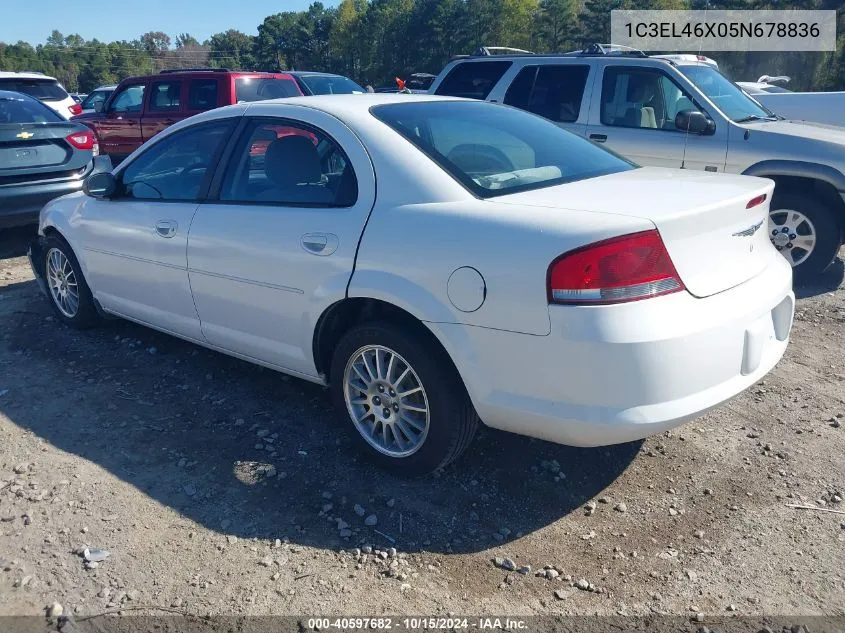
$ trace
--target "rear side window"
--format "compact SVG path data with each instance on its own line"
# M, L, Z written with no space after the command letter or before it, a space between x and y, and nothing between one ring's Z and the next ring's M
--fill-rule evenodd
M357 180L351 165L340 147L322 131L292 121L278 120L257 120L251 123L238 143L223 181L220 196L222 201L303 207L344 207L353 205L357 197Z
M4 97L0 99L0 125L5 124L39 123L64 121L54 111L38 102L20 97L16 98L15 97L7 98Z
M41 100L50 100L54 101L67 99L69 95L55 80L45 79L0 79L0 89L20 92Z
M236 102L248 102L296 96L300 96L300 93L294 81L286 79L254 77L239 77L235 80L236 98Z
M543 65L523 69L511 85L505 97L505 103L534 113L556 122L575 122L578 118L590 67L577 65Z
M156 82L152 84L149 110L153 111L161 111L168 112L180 110L181 106L180 100L181 96L181 82L175 81L167 82Z
M218 104L218 80L214 79L204 79L202 80L195 80L191 82L189 92L189 110L206 110L215 108Z
M484 100L511 65L511 61L492 61L488 62L466 62L457 64L442 81L435 92L439 95L443 95Z

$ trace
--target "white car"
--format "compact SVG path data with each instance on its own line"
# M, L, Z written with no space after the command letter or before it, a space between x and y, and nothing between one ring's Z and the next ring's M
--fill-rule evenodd
M789 77L773 77L763 76L756 82L737 82L738 86L754 99L776 114L792 121L798 121L845 127L845 91L833 92L794 92L778 84L789 82Z
M528 112L483 102L418 95L365 95L305 97L224 107L182 121L154 137L111 172L90 177L83 192L50 202L40 213L39 239L29 251L34 271L62 322L87 327L104 315L117 316L316 383L330 385L337 408L364 448L385 467L404 473L428 472L451 462L468 446L479 419L489 426L565 444L595 446L635 440L678 425L731 398L760 379L779 361L787 345L794 309L791 268L768 241L766 220L773 184L767 179L637 166Z
M72 98L61 84L54 78L41 73L29 72L18 72L0 71L0 90L20 92L38 99L65 119L69 118L82 112L82 107Z

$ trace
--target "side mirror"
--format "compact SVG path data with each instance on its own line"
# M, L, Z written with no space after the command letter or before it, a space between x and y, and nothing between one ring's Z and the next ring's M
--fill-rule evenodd
M701 112L692 110L682 110L677 113L675 123L677 129L683 131L687 131L692 134L703 135L712 135L715 131L715 123Z
M101 199L107 199L114 195L117 190L117 180L110 171L92 173L83 184L83 190L85 194L91 197Z
M96 101L94 104L94 111L97 113L101 113L104 111L105 101L99 100L101 101Z

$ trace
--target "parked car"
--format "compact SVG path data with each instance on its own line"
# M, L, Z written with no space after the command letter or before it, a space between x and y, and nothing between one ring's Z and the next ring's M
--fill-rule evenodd
M86 193L50 202L41 213L39 239L29 250L35 274L61 321L73 327L90 327L104 314L127 318L225 353L329 386L341 417L364 450L386 467L402 473L429 472L451 462L468 446L480 417L488 426L562 443L590 446L630 441L674 427L757 383L777 362L786 348L794 309L791 269L770 243L764 229L773 183L766 179L640 167L533 114L492 104L419 95L365 95L307 97L221 108L178 123L151 140L113 172L89 178ZM272 138L256 162L256 142Z
M70 96L77 104L81 104L87 95L86 93L69 93Z
M94 170L96 164L102 169L111 168L110 162L97 159L98 150L92 131L83 125L67 121L39 100L19 92L0 91L0 229L37 222L39 210L51 199L81 190L84 178Z
M362 94L367 91L355 82L344 76L335 74L316 72L292 71L287 71L295 80L299 88L303 95L348 94Z
M739 86L754 99L778 115L790 120L800 121L845 127L845 91L833 92L794 92L781 85L789 82L790 77L773 77L763 76L756 82L737 82Z
M73 118L92 128L99 139L101 150L115 162L121 161L148 140L174 123L198 113L224 105L283 97L298 96L302 93L293 77L287 73L268 73L233 71L222 69L190 69L186 70L166 70L156 75L128 78L122 81L108 99L100 105L94 102L95 112Z
M603 51L601 47L593 47L585 52L560 56L531 54L465 57L447 64L433 84L430 92L504 103L542 115L564 128L613 149L639 164L770 177L776 184L767 231L774 244L794 267L795 276L806 278L821 272L834 260L845 237L845 130L784 120L753 99L720 73L710 62L678 56L671 59L652 58L638 51Z
M67 119L82 112L81 106L69 95L65 89L55 78L36 72L14 72L0 71L0 90L23 93L40 100L60 115L63 119Z
M89 114L97 112L96 105L98 103L104 103L115 90L118 85L104 85L98 87L86 96L81 103L82 110L81 114Z

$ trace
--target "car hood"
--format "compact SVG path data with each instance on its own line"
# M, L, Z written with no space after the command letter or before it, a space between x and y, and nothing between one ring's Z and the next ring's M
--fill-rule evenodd
M743 128L752 132L759 132L767 134L790 136L804 140L812 140L841 145L845 148L845 128L826 124L791 120L780 120L778 121L761 121L738 124Z

